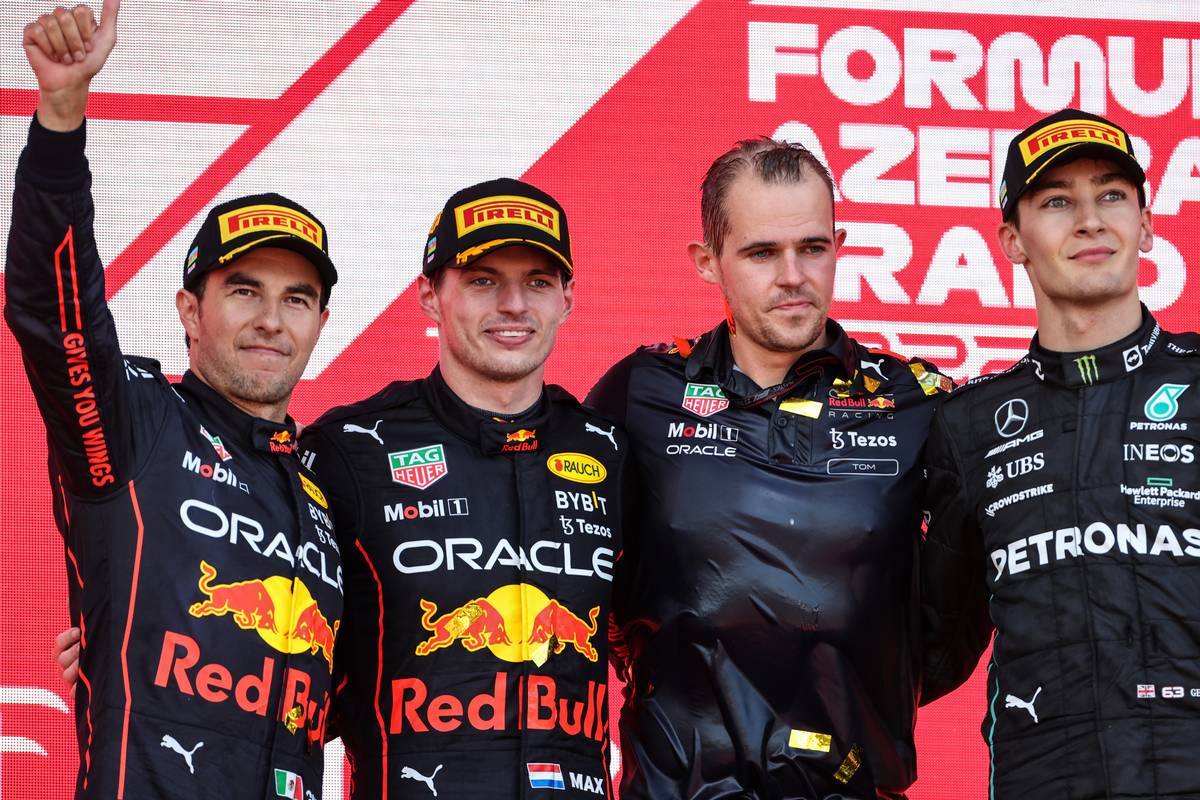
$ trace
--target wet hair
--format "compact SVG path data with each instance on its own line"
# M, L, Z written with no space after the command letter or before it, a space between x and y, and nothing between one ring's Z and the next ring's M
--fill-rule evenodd
M713 162L706 173L701 189L701 213L705 242L716 254L720 254L725 236L731 231L726 198L733 181L748 168L753 168L758 178L766 183L800 183L815 175L824 183L833 203L833 183L828 168L803 145L762 137L738 141L732 148Z

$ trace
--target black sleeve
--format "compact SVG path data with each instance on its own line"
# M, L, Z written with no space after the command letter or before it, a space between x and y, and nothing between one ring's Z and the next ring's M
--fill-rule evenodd
M137 429L156 430L164 404L159 400L157 409L145 405L155 397L154 376L143 371L135 381L147 387L133 390L105 296L104 272L94 239L90 172L84 152L85 127L64 134L43 129L35 117L17 171L6 260L4 316L20 347L31 387L48 432L52 458L69 491L94 496L122 488L138 469L133 443Z
M600 379L585 399L583 405L601 416L626 428L628 389L634 362L637 356L636 352L623 359L607 371Z
M964 483L953 435L947 430L944 414L939 412L935 417L925 454L927 481L925 507L930 513L927 534L921 552L921 579L924 674L921 703L931 702L957 688L970 676L989 641L993 628L989 613L982 534Z

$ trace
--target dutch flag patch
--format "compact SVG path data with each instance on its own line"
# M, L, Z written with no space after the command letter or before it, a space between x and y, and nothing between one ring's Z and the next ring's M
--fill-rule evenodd
M560 765L556 763L527 763L527 769L531 787L535 789L546 789L565 790L565 783Z

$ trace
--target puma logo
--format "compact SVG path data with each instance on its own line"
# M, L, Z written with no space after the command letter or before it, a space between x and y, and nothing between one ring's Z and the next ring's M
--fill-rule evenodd
M171 734L165 734L161 741L160 745L177 753L183 757L189 769L189 772L194 775L193 754L204 745L204 741L200 741L190 750L185 750L179 742Z
M611 428L607 431L591 423L585 423L585 431L600 435L608 439L613 446L615 451L619 449L614 437L615 429L615 425L610 427Z
M439 796L433 782L435 777L442 768L443 764L439 764L429 776L424 776L411 767L406 766L402 768L400 775L401 779L409 779L425 783L434 797Z
M1034 696L1027 702L1016 696L1011 694L1007 695L1005 701L1005 708L1023 708L1030 714L1036 725L1039 721L1034 705L1042 688L1039 686L1035 692Z
M860 360L860 367L865 370L870 369L874 370L881 380L886 380L886 377L882 371L882 365L886 359L882 358L875 362L864 360Z
M368 435L375 439L380 445L384 445L382 438L377 434L377 429L382 420L381 419L376 421L375 425L371 428L365 428L355 424L351 423L344 424L342 429L344 433L360 433Z

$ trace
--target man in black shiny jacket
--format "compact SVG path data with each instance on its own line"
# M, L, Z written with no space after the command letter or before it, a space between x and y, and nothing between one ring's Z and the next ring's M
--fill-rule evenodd
M612 368L594 389L587 402L628 429L642 486L636 528L630 530L614 589L614 655L628 682L621 722L624 798L898 798L916 777L913 729L920 684L915 563L921 526L919 457L938 397L952 387L931 365L860 346L828 318L836 254L846 234L835 228L831 179L822 164L802 147L764 139L743 141L711 165L701 193L705 240L689 247L700 278L721 287L729 320L695 340L640 349Z
M1151 212L1145 207L1144 175L1125 130L1100 117L1069 108L1039 121L1012 140L1001 195L1000 244L1008 257L1028 270L1037 306L1038 329L1027 356L1005 372L972 380L944 403L928 448L930 526L922 563L928 697L948 693L968 677L995 630L982 731L991 751L991 787L994 798L1062 798L1072 800L1199 797L1200 777L1193 754L1200 731L1200 642L1195 599L1200 596L1200 490L1195 463L1200 416L1200 336L1164 332L1138 299L1139 254L1152 246Z

